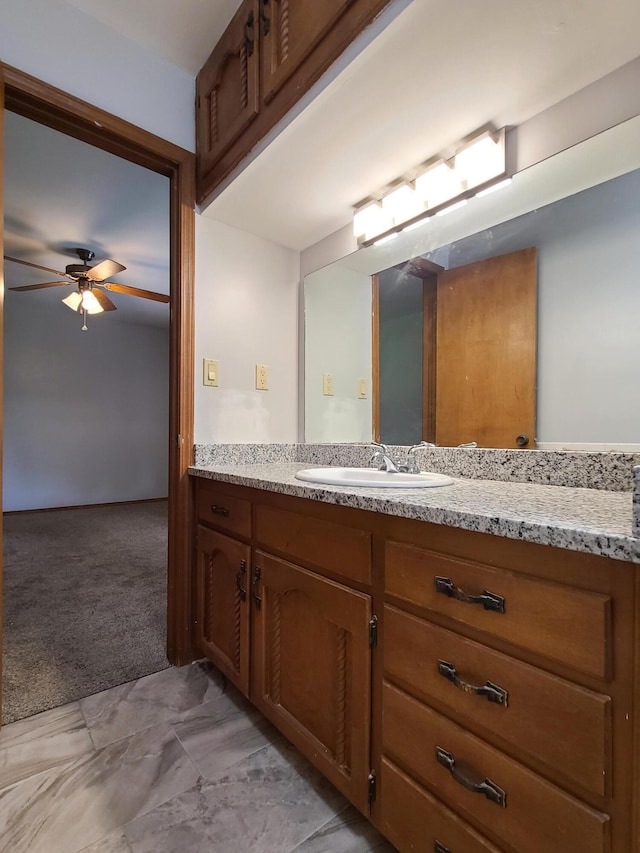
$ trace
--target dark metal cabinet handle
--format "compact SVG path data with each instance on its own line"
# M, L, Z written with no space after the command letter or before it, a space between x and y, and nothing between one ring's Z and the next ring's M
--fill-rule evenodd
M436 576L434 579L435 588L437 592L465 603L482 605L485 610L501 613L505 613L505 601L504 597L490 592L486 590L480 595L471 595L466 593L457 587L450 578Z
M247 55L249 57L253 56L255 42L254 25L254 13L252 9L249 14L244 28L245 44Z
M236 576L236 584L238 592L239 592L241 601L246 601L247 597L247 591L243 588L242 583L243 575L246 575L247 567L246 561L242 560L240 562L240 569Z
M481 696L485 696L489 702L503 705L508 706L508 692L502 688L488 681L482 686L476 686L464 681L458 676L456 668L453 664L439 659L438 664L438 673L457 687L465 692Z
M488 779L480 780L474 779L470 776L466 775L461 769L456 766L456 760L454 755L437 746L436 749L436 758L439 764L449 771L456 782L466 789L474 793L482 794L491 801L502 807L506 807L506 792L500 788Z
M224 517L228 517L230 513L229 509L225 507L216 505L211 505L211 509L212 513L223 516Z
M260 595L258 586L262 576L261 567L255 567L252 581L253 597L257 608L260 609L262 600L262 596Z
M516 437L516 444L520 447L524 447L528 446L529 442L529 436L525 434L521 434Z
M270 18L267 14L270 4L270 0L261 0L261 8L260 15L263 27L263 35L266 36L270 33Z
M438 841L436 840L434 844L434 853L451 853L450 849L446 847Z

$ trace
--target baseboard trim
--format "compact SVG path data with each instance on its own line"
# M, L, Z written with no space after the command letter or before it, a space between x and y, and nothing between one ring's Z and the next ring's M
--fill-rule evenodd
M50 512L72 510L92 508L109 507L168 501L168 497L161 497L159 498L153 498L125 501L110 502L102 503L78 505L49 507L9 511L3 512L3 516L10 516L34 513Z

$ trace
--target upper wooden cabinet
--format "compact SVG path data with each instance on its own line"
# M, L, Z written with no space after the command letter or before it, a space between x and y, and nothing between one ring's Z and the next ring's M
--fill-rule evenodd
M262 49L261 53L262 95L264 101L268 102L291 75L299 68L306 56L310 54L316 46L346 12L350 4L343 0L324 0L320 3L303 0L260 0L262 28Z
M353 40L391 0L245 0L199 74L196 83L197 175L197 198L201 203L311 87Z
M216 161L240 136L257 115L259 108L259 63L257 45L258 0L246 0L242 4L198 77L197 86L198 95L197 134L199 168L205 174Z

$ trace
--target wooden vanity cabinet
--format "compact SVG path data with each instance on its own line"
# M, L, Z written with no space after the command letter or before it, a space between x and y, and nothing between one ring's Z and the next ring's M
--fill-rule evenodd
M198 75L196 82L197 198L200 204L253 148L292 108L356 37L391 0L245 0Z
M638 850L633 835L633 794L634 604L636 566L565 550L471 533L389 520L385 540L385 601L381 616L383 663L379 717L374 715L375 769L380 775L379 796L371 809L373 822L401 850L433 850L433 846L414 846L414 823L431 821L434 797L495 848L506 853L616 853ZM419 815L408 828L398 807L399 791L406 791ZM441 833L437 841L452 853L476 847L451 842Z
M371 565L371 533L335 521L342 515L338 507L320 507L319 513L292 511L289 500L202 480L196 482L197 531L196 596L196 633L198 649L222 671L348 799L364 812L368 811L370 756L372 610L370 589Z
M637 824L638 776L636 566L621 561L204 480L197 482L198 532L197 631L200 649L247 693L256 706L404 853L640 853Z

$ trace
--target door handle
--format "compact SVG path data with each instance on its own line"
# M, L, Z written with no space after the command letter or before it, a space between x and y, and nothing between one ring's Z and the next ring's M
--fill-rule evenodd
M256 566L254 570L252 582L252 586L253 598L257 608L260 609L262 600L262 597L259 591L259 583L261 579L262 575L261 568Z
M246 561L242 560L240 562L240 569L236 576L236 584L238 592L239 592L241 601L246 601L247 595L247 591L243 588L242 583L242 578L246 571L247 570Z

